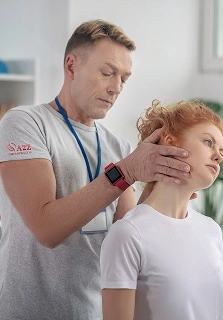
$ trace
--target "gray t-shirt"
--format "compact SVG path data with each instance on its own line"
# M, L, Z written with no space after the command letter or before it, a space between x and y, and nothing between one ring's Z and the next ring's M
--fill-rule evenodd
M19 319L24 320L102 320L100 270L99 260L100 248L107 233L89 234L83 234L76 232L54 249L46 248L39 243L27 227L7 196L0 176L0 214L2 218L2 237L0 241L0 320L7 320ZM76 140L61 115L47 104L27 107L17 107L7 112L0 123L0 162L14 160L41 158L47 159L52 162L57 184L56 197L58 199L68 195L89 183L89 178L84 159ZM102 156L101 173L110 162L116 162L125 157L131 152L131 146L127 141L104 127L101 123L97 123L101 146ZM96 172L97 162L97 142L95 129L70 120L76 131L86 151L90 164L93 176ZM111 226L117 203L116 199L107 209L108 228Z

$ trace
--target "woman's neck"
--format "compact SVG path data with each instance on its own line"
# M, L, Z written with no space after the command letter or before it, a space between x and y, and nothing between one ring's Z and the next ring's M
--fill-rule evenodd
M193 192L188 191L188 187L184 186L174 185L176 184L167 185L161 182L157 182L154 186L153 190L147 198L143 203L150 205L154 209L159 212L167 216L178 219L184 219L187 215L187 210L189 201L191 196Z

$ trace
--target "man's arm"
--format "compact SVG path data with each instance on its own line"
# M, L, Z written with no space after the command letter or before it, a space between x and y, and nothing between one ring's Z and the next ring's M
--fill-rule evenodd
M136 290L130 289L104 289L102 290L103 312L103 320L133 320L134 316L135 304L135 294Z
M119 189L111 185L103 173L97 178L83 188L61 199L56 199L56 181L52 165L50 161L45 159L33 159L29 160L10 161L0 163L0 173L6 192L28 227L39 242L48 247L53 248L58 245L69 236L87 223L114 200L121 196L123 192ZM177 176L177 182L183 174L185 163L169 157L165 157L165 154L178 157L182 156L184 150L173 147L166 147L153 144L154 140L159 137L159 129L158 133L154 133L150 136L150 140L143 143L130 155L117 163L120 167L125 176L125 180L130 185L136 181L147 181L162 180L168 183L174 182ZM127 193L120 200L115 219L122 217L133 205L133 200L130 200L131 203L124 204Z
M122 219L125 214L136 205L136 202L134 192L132 187L131 187L126 190L126 191L122 193L118 200L118 204L116 210L116 212L114 216L113 223L120 219Z
M12 203L18 211L26 224L38 241L47 247L53 248L59 244L70 235L82 227L114 200L121 195L122 191L116 187L112 186L103 173L92 182L83 188L63 198L56 200L56 181L52 165L50 161L43 159L32 159L30 160L11 161L0 163L0 173L6 192Z

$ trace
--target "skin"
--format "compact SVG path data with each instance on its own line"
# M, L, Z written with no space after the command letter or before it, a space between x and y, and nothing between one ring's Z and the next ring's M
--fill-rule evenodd
M218 175L220 169L219 165L223 160L223 137L221 132L215 125L208 123L202 123L190 128L185 135L183 140L182 147L188 150L189 155L187 161L191 168L189 178L185 179L182 179L180 186L171 183L167 188L165 183L161 182L156 183L153 190L143 203L149 205L162 214L178 219L184 219L187 215L187 209L191 194L197 190L207 188L214 182ZM124 289L102 289L103 305L103 320L133 320L134 316L136 290ZM177 139L169 134L164 141L166 145L174 143Z
M61 199L56 199L56 181L53 167L50 161L43 159L34 159L30 160L12 161L0 163L0 173L7 194L28 227L38 241L43 245L49 248L53 248L57 246L73 233L82 227L113 201L119 197L117 209L113 220L121 219L126 212L132 208L135 204L133 189L129 188L124 192L111 185L103 173L92 182L83 188ZM123 89L124 83L131 73L131 55L126 47L106 39L98 42L92 46L84 49L78 48L66 57L64 68L64 83L58 97L61 104L69 118L92 127L95 119L104 118ZM159 140L161 130L157 130L149 137L130 155L117 163L124 174L126 182L130 185L136 181L162 181L166 183L172 183L179 184L181 178L187 176L190 169L186 163L173 158L183 159L187 157L187 153L184 149L153 144ZM49 104L58 111L54 101Z
M104 118L111 107L112 107L122 90L131 73L132 62L129 50L123 46L108 40L101 40L92 47L88 48L74 50L73 54L69 54L66 60L65 71L67 75L63 88L59 95L59 100L63 106L66 106L66 110L69 118L89 126L94 126L94 120ZM57 111L57 108L53 102L50 103Z

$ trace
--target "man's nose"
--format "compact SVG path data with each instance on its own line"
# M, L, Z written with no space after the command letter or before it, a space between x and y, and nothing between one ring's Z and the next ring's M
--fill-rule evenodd
M108 89L109 93L118 94L120 94L123 88L123 84L121 80L122 79L113 79L109 84Z

